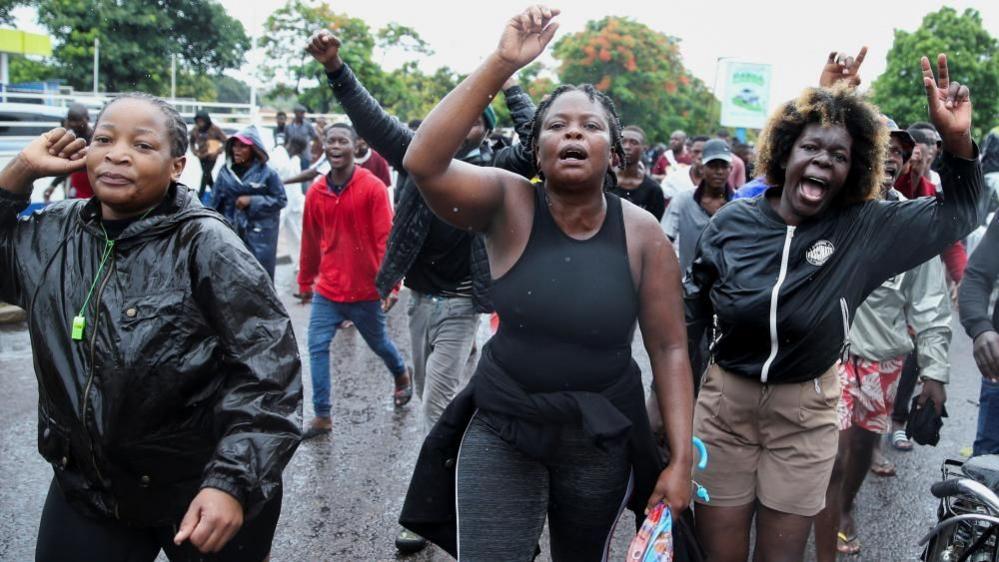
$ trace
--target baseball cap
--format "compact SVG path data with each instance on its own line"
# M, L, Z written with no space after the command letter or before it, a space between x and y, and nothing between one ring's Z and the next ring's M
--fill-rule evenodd
M884 124L888 129L891 136L899 140L903 147L904 156L903 160L908 161L912 154L915 146L915 140L909 131L900 128L895 121L886 115L882 115L882 120Z
M730 147L724 140L718 139L713 139L708 141L704 144L701 158L702 164L706 164L714 160L721 160L730 163L732 162L732 155Z
M249 137L240 133L237 133L233 135L233 139L234 138L245 145L254 146L253 140Z

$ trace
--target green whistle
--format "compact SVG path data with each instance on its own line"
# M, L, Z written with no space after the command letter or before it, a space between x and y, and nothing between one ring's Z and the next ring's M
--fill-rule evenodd
M86 322L85 317L81 316L74 316L72 324L72 331L71 336L73 340L83 340L83 334Z

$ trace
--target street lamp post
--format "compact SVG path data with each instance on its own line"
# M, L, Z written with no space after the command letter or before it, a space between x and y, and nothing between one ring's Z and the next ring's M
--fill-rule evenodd
M100 43L99 38L95 37L94 42L94 51L93 74L93 92L95 96L98 94L99 64L99 55Z

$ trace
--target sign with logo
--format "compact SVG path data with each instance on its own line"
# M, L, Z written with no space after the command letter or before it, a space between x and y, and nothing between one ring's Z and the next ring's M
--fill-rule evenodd
M719 63L719 75L722 81L718 86L718 96L722 101L721 117L720 122L723 127L761 129L767 120L770 103L771 75L771 65L726 59L721 59Z

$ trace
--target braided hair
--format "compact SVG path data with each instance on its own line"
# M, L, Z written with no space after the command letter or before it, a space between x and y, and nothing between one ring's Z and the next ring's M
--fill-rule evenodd
M112 105L120 100L133 99L145 101L157 107L167 118L167 132L170 143L172 157L177 158L185 155L188 149L188 131L186 123L175 107L163 99L143 92L129 92L116 96L105 104L98 115L95 125L100 121L105 111Z
M553 102L560 96L566 93L577 91L586 94L590 101L599 103L604 110L610 129L612 153L617 156L622 163L627 162L622 142L622 127L613 100L590 84L564 85L558 87L545 99L540 103L535 113L528 142L528 148L536 157L538 149L538 141L544 120ZM606 171L605 185L610 186L617 185L616 176L613 172L611 164ZM539 168L538 175L543 180L543 175Z

